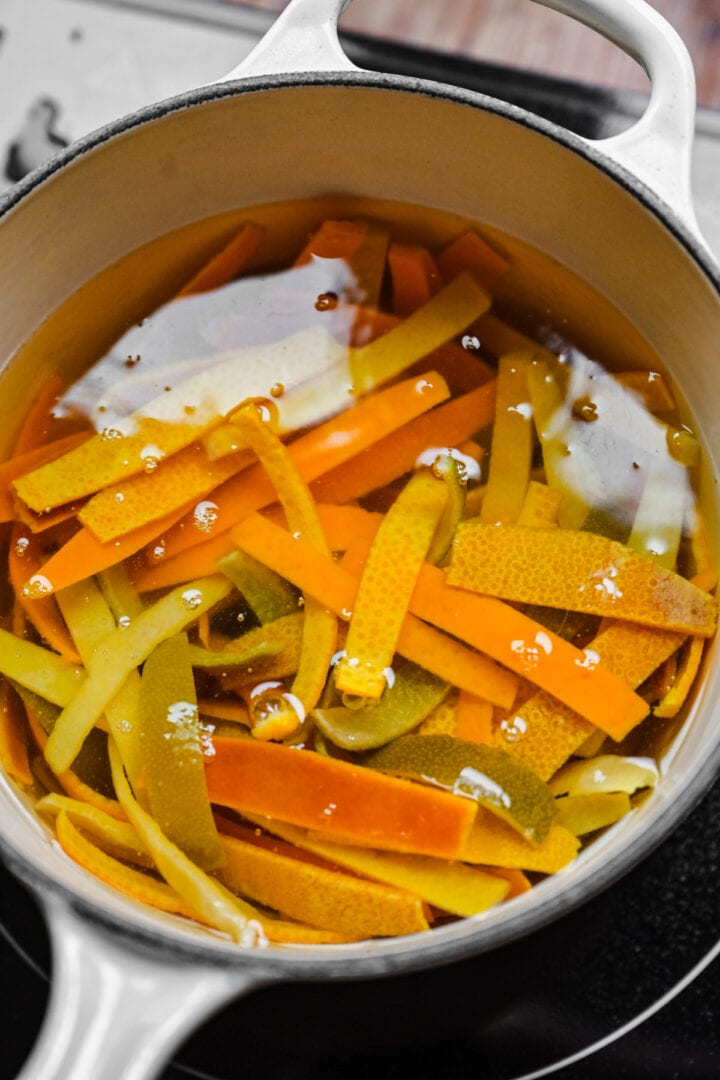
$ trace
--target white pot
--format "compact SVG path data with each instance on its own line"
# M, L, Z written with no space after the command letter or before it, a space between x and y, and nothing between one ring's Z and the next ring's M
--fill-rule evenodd
M345 58L335 28L344 0L294 0L247 61L226 79L120 120L83 140L23 182L0 205L0 360L5 364L48 314L99 271L151 239L190 222L262 203L338 192L420 204L482 221L528 243L567 266L627 315L681 386L709 460L705 481L717 525L715 481L720 453L720 355L720 276L696 228L689 198L689 161L694 119L694 80L687 53L673 30L643 0L546 0L548 5L586 22L641 60L653 81L650 104L643 118L627 133L595 144L514 107L471 92L414 79L359 71ZM195 1024L234 995L272 980L360 978L441 963L497 946L557 918L615 880L668 834L708 788L720 764L719 664L714 648L684 731L654 795L561 873L497 910L422 935L346 946L279 947L243 952L222 938L145 908L110 890L67 859L21 797L6 781L0 788L0 842L9 864L39 895L49 918L54 954L51 1005L42 1037L22 1076L27 1080L143 1080L154 1075ZM30 386L37 373L20 372L19 381Z

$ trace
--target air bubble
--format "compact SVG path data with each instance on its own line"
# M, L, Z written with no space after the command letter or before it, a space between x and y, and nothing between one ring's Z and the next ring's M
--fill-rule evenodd
M315 303L315 307L317 311L334 310L338 305L339 300L336 293L332 292L326 292L318 295Z
M182 600L185 607L190 610L193 610L197 608L202 604L203 598L201 590L197 589L189 589L182 593Z
M47 577L37 574L30 578L27 584L22 591L22 595L28 599L37 599L52 593L53 589L52 584Z
M105 427L100 433L100 439L103 441L111 441L123 438L123 434L119 429L111 427Z
M210 532L217 521L219 509L216 503L208 500L198 503L193 512L193 524L195 528L202 532Z
M305 710L299 698L286 690L281 682L271 681L260 684L252 690L250 697L250 716L254 737L264 740L282 739L296 731L305 719Z
M461 345L466 351L475 352L481 348L481 342L477 336L470 334L465 334L461 339Z
M30 544L29 538L25 537L17 538L15 545L15 552L18 557L21 557L25 555Z
M511 743L516 743L525 733L527 729L527 722L520 716L514 716L516 717L503 719L499 725L504 741Z

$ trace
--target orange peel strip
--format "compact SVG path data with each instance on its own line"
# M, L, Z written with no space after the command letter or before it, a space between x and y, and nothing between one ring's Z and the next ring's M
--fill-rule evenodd
M213 922L196 911L170 886L124 864L95 845L72 824L68 813L62 811L58 816L56 828L58 841L67 855L89 872L110 886L141 903L150 905L160 910L212 926ZM258 916L257 921L262 927L263 934L269 941L299 944L338 944L355 938L297 925L289 922Z
M529 483L520 513L517 520L517 524L530 527L548 527L556 525L558 513L562 499L561 493L545 484L531 479Z
M15 455L0 465L0 521L10 521L16 518L15 500L10 485L14 479L60 456L89 438L91 433L79 432Z
M497 357L507 353L518 351L529 351L537 358L541 358L550 363L553 368L557 363L557 356L540 344L495 316L490 314L484 314L473 326L473 333L477 335L483 347Z
M345 653L335 668L335 684L340 691L370 698L380 697L386 685L386 673L391 666L401 628L417 578L448 500L447 486L429 469L416 473L406 485L383 519L364 564L350 622Z
M330 552L311 494L289 451L253 405L237 411L234 420L247 444L257 455L262 466L270 480L282 506L291 532L303 537L310 547L328 557ZM303 636L299 666L292 685L292 694L299 699L306 713L315 707L323 690L337 642L337 623L335 615L311 596L306 596L304 606ZM278 732L273 728L273 738Z
M610 732L631 728L648 714L648 706L621 678L589 660L586 654L502 601L448 586L444 573L436 568L424 565L410 606L413 612L446 632L456 636L557 697L592 723Z
M649 412L656 413L675 410L676 406L675 400L671 390L665 378L658 372L647 370L631 370L614 373L614 378L627 389L637 394L642 398L644 406Z
M547 693L538 692L497 725L493 740L495 744L517 755L543 779L548 780L596 730L588 721ZM638 687L682 644L683 637L677 634L617 621L608 624L596 637L589 647L602 667L620 677L630 686ZM623 738L633 726L613 726L609 733L616 740Z
M14 781L24 787L30 787L34 780L29 763L27 729L24 725L25 712L17 696L5 681L0 686L0 763L5 773Z
M177 294L178 298L195 295L221 287L227 284L244 271L258 250L265 235L265 229L253 223L244 223L237 234L200 269Z
M505 524L515 522L522 510L530 476L534 432L530 410L527 371L531 358L528 353L509 353L500 358L498 374L495 423L493 428L487 485L481 508L480 521L490 524Z
M601 535L567 529L543 529L509 525L498 527L466 522L458 528L447 578L449 585L507 600L624 619L653 627L709 637L715 630L717 609L715 600L688 580L660 565L653 559Z
M28 536L26 527L17 523L12 528L8 557L8 575L16 600L40 635L49 646L71 663L80 663L80 656L64 623L54 597L40 593L33 597L32 587L27 588L28 579L32 580L34 576L44 572L41 550L41 542L37 536Z
M213 738L214 756L208 759L206 773L211 802L236 810L267 816L315 830L329 831L372 847L439 856L443 858L457 858L465 846L477 809L470 800L318 754L254 739Z
M364 220L325 219L312 235L305 246L296 257L293 266L298 267L311 262L313 258L328 259L350 259L364 242L369 230L369 222Z
M41 597L52 591L56 591L102 571L131 556L152 542L151 552L163 545L160 539L163 533L178 521L185 511L181 509L164 518L126 534L121 539L103 543L88 529L82 528L39 568L42 584ZM26 583L32 591L33 578Z
M435 261L427 249L414 244L391 243L388 250L387 262L392 284L393 308L396 315L402 318L406 317L429 301L442 285L439 271Z
M93 496L78 513L79 520L102 542L108 542L185 508L189 502L201 499L231 477L249 467L254 461L253 455L246 451L226 456L216 461L210 461L200 445L193 445L160 462L153 470L130 478L118 484L104 489ZM194 511L198 527L202 531L204 520L201 508ZM212 520L212 508L206 510Z
M507 879L502 883L492 872L468 867L459 863L422 856L375 851L357 846L344 845L312 837L305 831L277 821L252 818L253 822L289 843L353 872L419 896L428 903L445 911L461 916L478 914L504 899L509 891Z
M145 471L149 459L160 460L180 451L220 424L225 416L248 399L269 397L273 382L282 382L286 393L278 405L282 421L283 409L293 410L293 391L301 391L316 378L326 378L329 371L342 367L347 376L347 349L318 325L295 333L277 342L231 350L210 358L201 370L64 455L15 480L14 485L19 496L31 509L38 511L71 502Z
M364 392L395 377L412 364L459 333L491 306L492 298L468 273L463 272L431 298L428 302L385 334L359 349L351 350L350 367L353 384L357 392Z
M469 271L482 285L489 286L509 269L509 262L489 244L475 231L469 230L451 241L436 257L436 261L445 281L451 280L463 271Z
M420 898L407 891L347 874L307 858L285 841L256 836L253 830L233 827L233 835L223 835L221 841L226 860L221 876L225 883L251 900L272 908L287 916L319 928L366 938L414 933L429 929Z
M289 581L310 594L346 619L352 610L359 581L331 559L321 555L260 515L250 515L233 532L233 537L238 546L273 569ZM397 645L399 653L454 685L467 688L498 704L508 707L514 700L517 687L517 678L491 661L424 623L419 618L409 615L405 618Z
M467 843L461 857L466 863L552 874L562 869L574 859L580 847L580 841L562 826L554 825L540 845L533 846L523 839L516 830L489 811L481 807Z
M72 823L66 811L61 810L56 819L56 833L59 844L68 856L100 880L141 903L150 905L160 910L198 920L198 915L176 892L165 883L151 878L147 874L126 865L104 851L85 837Z
M377 442L361 456L351 462L330 469L311 485L311 489L318 502L345 502L362 497L372 491L385 486L412 469L419 455L429 447L457 447L492 422L495 406L496 379L474 390L406 424Z
M459 695L454 736L460 739L487 744L492 744L492 735L493 707L491 703L473 694L461 690Z
M304 482L310 483L326 471L355 457L389 433L447 399L449 390L444 380L433 372L427 372L424 376L407 379L362 401L295 440L289 447L291 457ZM207 534L198 533L191 514L183 518L165 539L165 551L168 559L211 536L226 531L248 514L276 500L274 488L261 466L257 465L228 481L213 494L215 521ZM319 500L313 490L316 501L340 502L346 499ZM152 565L152 555L147 562Z
M100 793L80 779L74 771L69 770L55 774L57 781L65 794L80 804L86 805L96 811L100 811L108 817L121 822L127 820L123 810L117 801ZM44 751L48 740L48 736L32 709L26 706L25 710L28 724L34 740L40 750Z
M670 718L676 716L684 704L693 685L700 666L705 645L705 640L693 636L682 649L679 660L679 666L672 686L653 710L655 716L663 718Z

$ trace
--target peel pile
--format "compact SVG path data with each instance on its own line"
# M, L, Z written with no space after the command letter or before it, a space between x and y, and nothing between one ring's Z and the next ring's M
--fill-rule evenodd
M658 780L657 766L642 750L655 726L681 714L715 625L714 572L691 481L697 451L691 434L675 425L673 393L656 372L609 373L580 355L564 360L492 314L492 286L508 263L474 231L465 233L438 252L393 240L374 222L322 222L290 269L266 283L303 315L288 335L170 366L159 394L135 371L108 394L116 407L112 427L53 420L66 388L53 378L37 397L3 471L2 511L10 533L9 576L14 598L0 634L1 694L0 755L7 774L33 793L68 857L135 900L205 924L241 943L336 943L425 931L449 918L479 915L571 863L584 841L627 814ZM247 224L167 307L243 282L264 243L263 229Z

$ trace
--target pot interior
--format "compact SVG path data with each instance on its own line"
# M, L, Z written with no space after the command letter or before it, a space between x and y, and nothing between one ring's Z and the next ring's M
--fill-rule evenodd
M560 319L583 350L619 368L660 368L678 388L707 455L700 485L712 535L717 535L718 503L715 486L720 450L716 365L720 325L717 285L649 200L516 111L464 94L357 75L344 84L242 85L202 93L168 110L152 110L107 138L92 140L65 165L37 182L0 222L0 281L6 314L0 327L3 399L21 416L42 376L59 368L81 370L119 335L169 296L242 220L273 221L278 203L294 202L272 259L280 261L322 216L362 214L393 221L397 233L438 248L468 222L477 223L510 257L514 267L499 287L498 301L532 324ZM610 881L664 835L709 784L720 756L720 728L716 716L720 676L715 648L711 649L684 728L666 759L664 779L651 798L584 852L573 867L501 908L412 940L327 948L329 955L354 955L357 974L384 966L424 963L497 944L552 918ZM66 862L30 811L7 785L2 789L3 832L13 848L92 906L146 936L161 934L176 946L227 959L234 952L220 939L125 901ZM314 971L314 951L295 947L276 950L298 970ZM5 423L3 439L10 444L13 423Z

